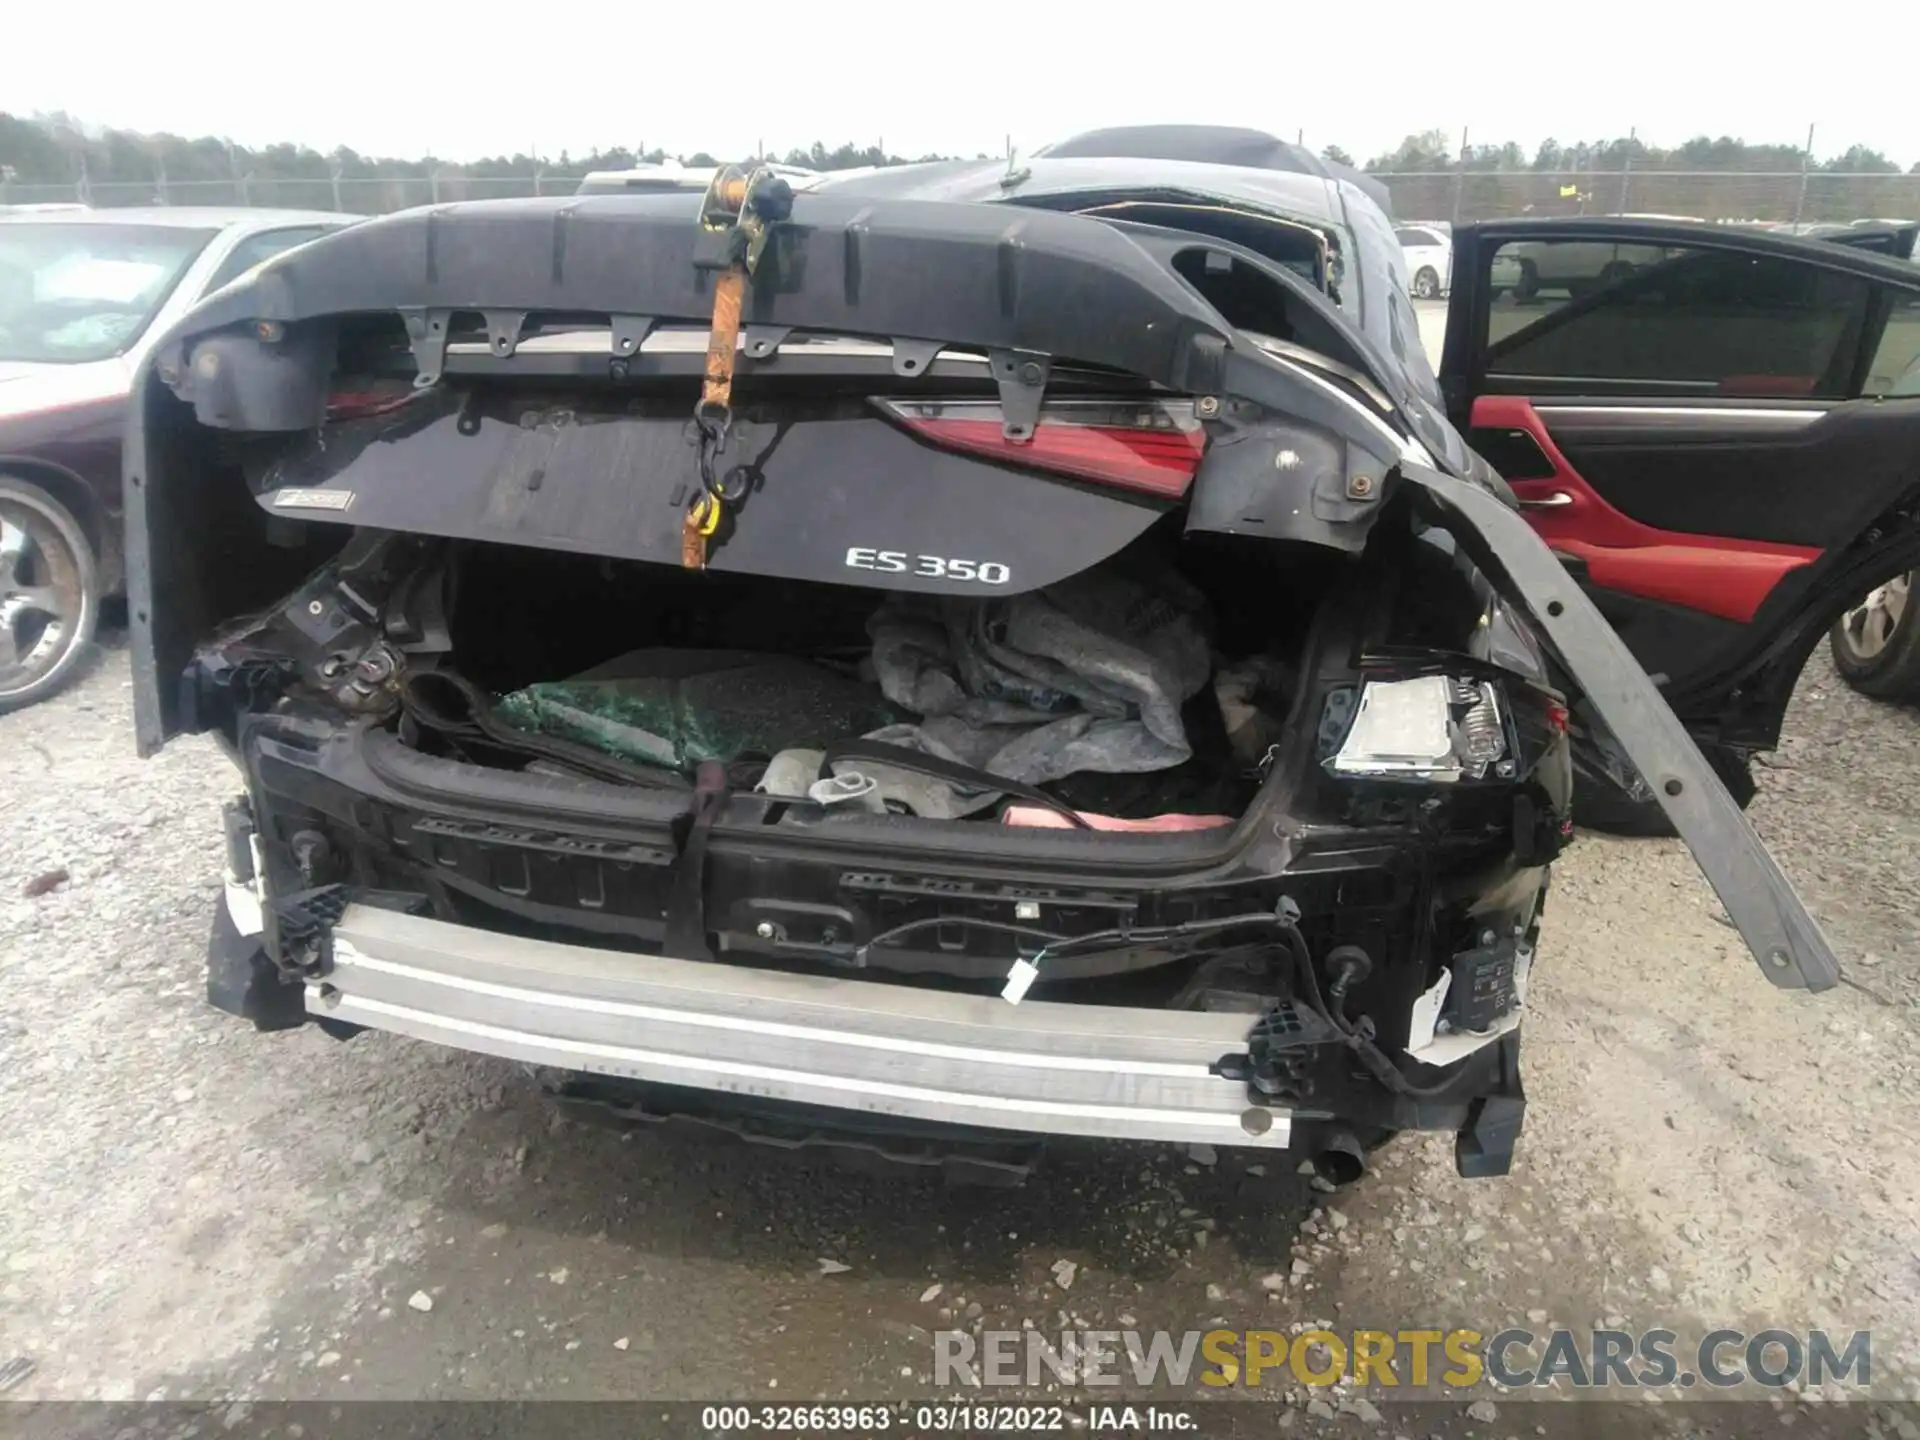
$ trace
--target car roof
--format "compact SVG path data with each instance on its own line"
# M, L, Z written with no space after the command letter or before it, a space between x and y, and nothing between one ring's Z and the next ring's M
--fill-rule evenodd
M266 229L298 224L347 224L359 220L361 216L337 212L257 207L196 207L148 206L18 213L0 213L0 223L14 224L111 225L138 225L201 229L224 229L235 227Z
M1042 148L1037 154L1052 158L1120 158L1305 174L1352 184L1361 189L1386 216L1392 217L1391 194L1382 182L1351 165L1325 159L1303 146L1261 131L1243 127L1192 124L1115 127L1087 132Z
M820 187L824 192L890 198L974 202L1014 202L1043 196L1114 190L1186 192L1215 199L1236 199L1304 220L1345 224L1326 176L1204 162L1123 157L1065 157L1038 155L1009 164L1006 160L932 162L866 170L843 179L832 176Z
M1305 148L1250 128L1210 125L1145 125L1107 128L1086 132L1043 147L1035 153L1056 158L1129 158L1163 161L1178 161L1321 174L1325 164Z

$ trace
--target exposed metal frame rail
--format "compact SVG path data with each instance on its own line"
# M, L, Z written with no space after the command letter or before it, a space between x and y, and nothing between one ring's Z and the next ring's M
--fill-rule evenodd
M924 1120L1031 1133L1286 1148L1292 1131L1288 1111L1251 1106L1245 1085L1211 1073L1221 1056L1245 1050L1249 1016L998 999L849 979L800 975L526 939L355 905L332 930L332 970L306 987L309 1013L456 1047L571 1070Z

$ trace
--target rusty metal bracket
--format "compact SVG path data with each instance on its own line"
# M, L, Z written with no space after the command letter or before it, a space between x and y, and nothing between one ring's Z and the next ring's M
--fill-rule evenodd
M1003 416L1003 436L1016 443L1030 441L1038 425L1046 384L1050 374L1051 356L1041 352L1015 349L997 349L989 351L989 362L998 388Z
M399 312L407 332L411 354L416 365L415 389L424 389L438 383L443 372L450 324L453 311L448 308L402 307Z

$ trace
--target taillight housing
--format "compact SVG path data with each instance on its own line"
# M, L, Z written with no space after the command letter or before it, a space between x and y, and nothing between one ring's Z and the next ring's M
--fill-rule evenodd
M1031 435L1011 435L1001 406L993 401L878 399L880 409L911 432L940 447L1170 500L1182 498L1190 488L1206 445L1206 435L1191 400L1165 399L1134 401L1111 399L1062 400L1044 404Z
M1430 675L1398 680L1366 680L1360 687L1356 704L1343 692L1352 714L1336 750L1324 763L1338 776L1443 783L1484 779L1490 772L1503 778L1512 776L1515 768L1500 685L1486 680Z

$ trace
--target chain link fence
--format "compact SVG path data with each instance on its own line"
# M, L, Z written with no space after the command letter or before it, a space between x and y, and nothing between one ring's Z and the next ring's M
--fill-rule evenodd
M1525 215L1553 216L1651 214L1712 221L1805 224L1873 219L1920 219L1920 175L1818 171L1733 172L1636 169L1577 171L1437 171L1376 174L1391 190L1395 217L1411 220L1442 220L1460 223Z
M1809 224L1867 219L1920 219L1920 175L1785 171L1755 172L1643 170L1449 170L1377 173L1390 190L1398 219L1465 222L1522 215L1562 216L1634 213L1668 215L1706 220ZM381 214L428 203L573 193L581 177L561 172L522 177L481 178L447 170L431 177L378 178L362 177L47 184L0 180L0 204L86 203L95 206L255 206Z

